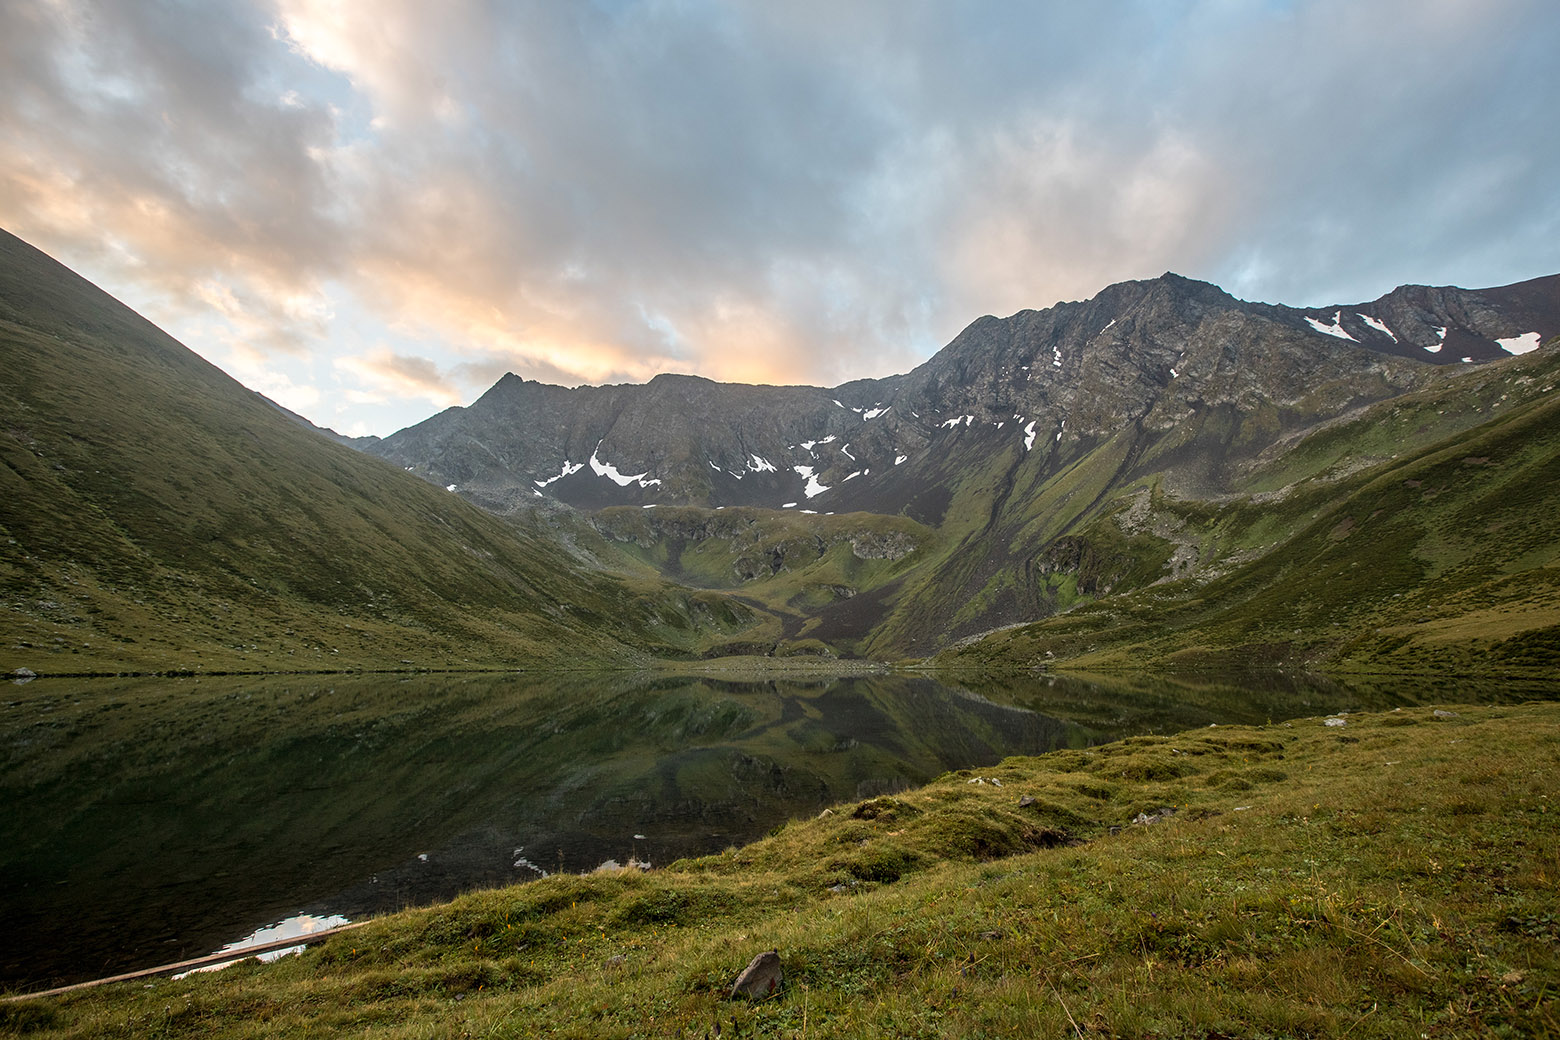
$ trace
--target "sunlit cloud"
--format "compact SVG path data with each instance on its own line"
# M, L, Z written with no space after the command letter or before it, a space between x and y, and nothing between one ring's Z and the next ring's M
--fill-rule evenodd
M322 399L322 395L317 385L296 383L287 373L279 371L269 363L249 364L235 361L230 366L233 375L250 388L264 395L273 401L294 412L304 415L314 414Z
M1113 280L1156 276L1176 267L1205 267L1206 254L1223 220L1218 165L1188 142L1171 137L1136 144L1135 149L1115 147L1068 124L1044 124L992 139L966 160L974 169L960 171L959 179L974 188L960 204L958 219L950 221L944 278L970 304L981 301L1004 314L1046 301L1087 298Z
M187 7L66 0L20 0L0 6L0 224L75 266L257 389L269 388L341 427L382 433L478 395L505 371L560 384L640 381L670 370L738 381L828 384L909 369L976 317L1087 297L1111 282L1172 271L1216 281L1245 297L1312 305L1366 299L1404 281L1496 284L1560 270L1560 139L1548 125L1560 84L1560 10L1543 0L1300 0L1287 4L974 5L888 2L527 4L226 0Z
M337 358L334 362L335 367L354 376L369 389L349 390L348 397L359 403L379 403L387 399L410 398L425 400L441 408L460 403L462 394L433 361L427 358L397 354L384 348L362 355L354 355Z

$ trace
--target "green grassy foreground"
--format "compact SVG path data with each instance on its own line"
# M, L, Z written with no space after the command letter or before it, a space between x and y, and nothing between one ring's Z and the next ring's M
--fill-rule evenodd
M745 848L652 870L555 877L387 918L271 966L250 962L211 976L108 988L0 1006L0 1029L42 1036L819 1036L1536 1036L1560 1034L1560 821L1553 780L1560 761L1560 704L1533 704L1349 715L1341 727L1314 718L1263 727L1218 727L1058 753L945 776L917 791L844 806ZM725 990L753 953L777 947L787 976L781 995L757 1006L728 1000Z

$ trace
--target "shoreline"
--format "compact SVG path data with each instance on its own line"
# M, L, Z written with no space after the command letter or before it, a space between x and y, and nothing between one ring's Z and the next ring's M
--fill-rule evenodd
M820 1035L916 1034L930 1027L1034 1035L1068 1032L1058 995L1072 1017L1131 1035L1168 1030L1395 1035L1411 1024L1435 1035L1477 1035L1499 1024L1531 1035L1557 1007L1543 982L1560 963L1542 915L1557 908L1550 868L1560 849L1560 812L1547 805L1560 703L1494 706L1456 704L1184 731L957 770L911 791L842 804L745 846L652 870L557 876L366 921L358 933L264 967L250 961L200 979L102 988L29 1003L39 1034L91 1031L130 1020L160 1023L170 1036L243 1035L261 1006L275 1036L369 1030L384 1037L443 1031L673 1035L730 1018L735 1031L791 1031L804 1004ZM779 948L788 979L777 998L750 1007L726 997L731 978L756 949ZM863 1000L876 1010L854 1027Z

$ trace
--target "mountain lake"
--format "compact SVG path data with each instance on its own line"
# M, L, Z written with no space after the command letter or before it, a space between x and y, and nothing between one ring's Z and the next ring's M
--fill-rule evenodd
M978 769L1001 759L1143 734L1416 705L1555 699L1560 687L1422 678L1350 682L1287 674L1168 679L1051 677L959 685L903 675L740 682L655 675L488 675L211 677L174 679L41 679L5 687L0 710L0 796L8 807L0 823L0 989L38 989L196 957L252 935L285 935L562 871L585 872L606 865L653 867L759 838L789 818L815 815L831 804L899 791L951 770Z

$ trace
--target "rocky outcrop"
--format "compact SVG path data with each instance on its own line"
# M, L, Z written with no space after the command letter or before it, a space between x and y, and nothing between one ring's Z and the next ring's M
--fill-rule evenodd
M918 547L916 540L903 531L891 531L887 532L862 532L853 534L846 537L856 558L865 559L897 561L908 555Z
M847 544L856 559L898 561L919 549L925 533L913 522L903 518L852 516L808 517L748 509L716 510L682 508L674 509L607 509L594 514L591 521L601 534L647 551L663 544L670 558L678 558L690 547L721 541L732 556L732 574L739 583L773 576L784 570L799 570L827 555L836 545Z

